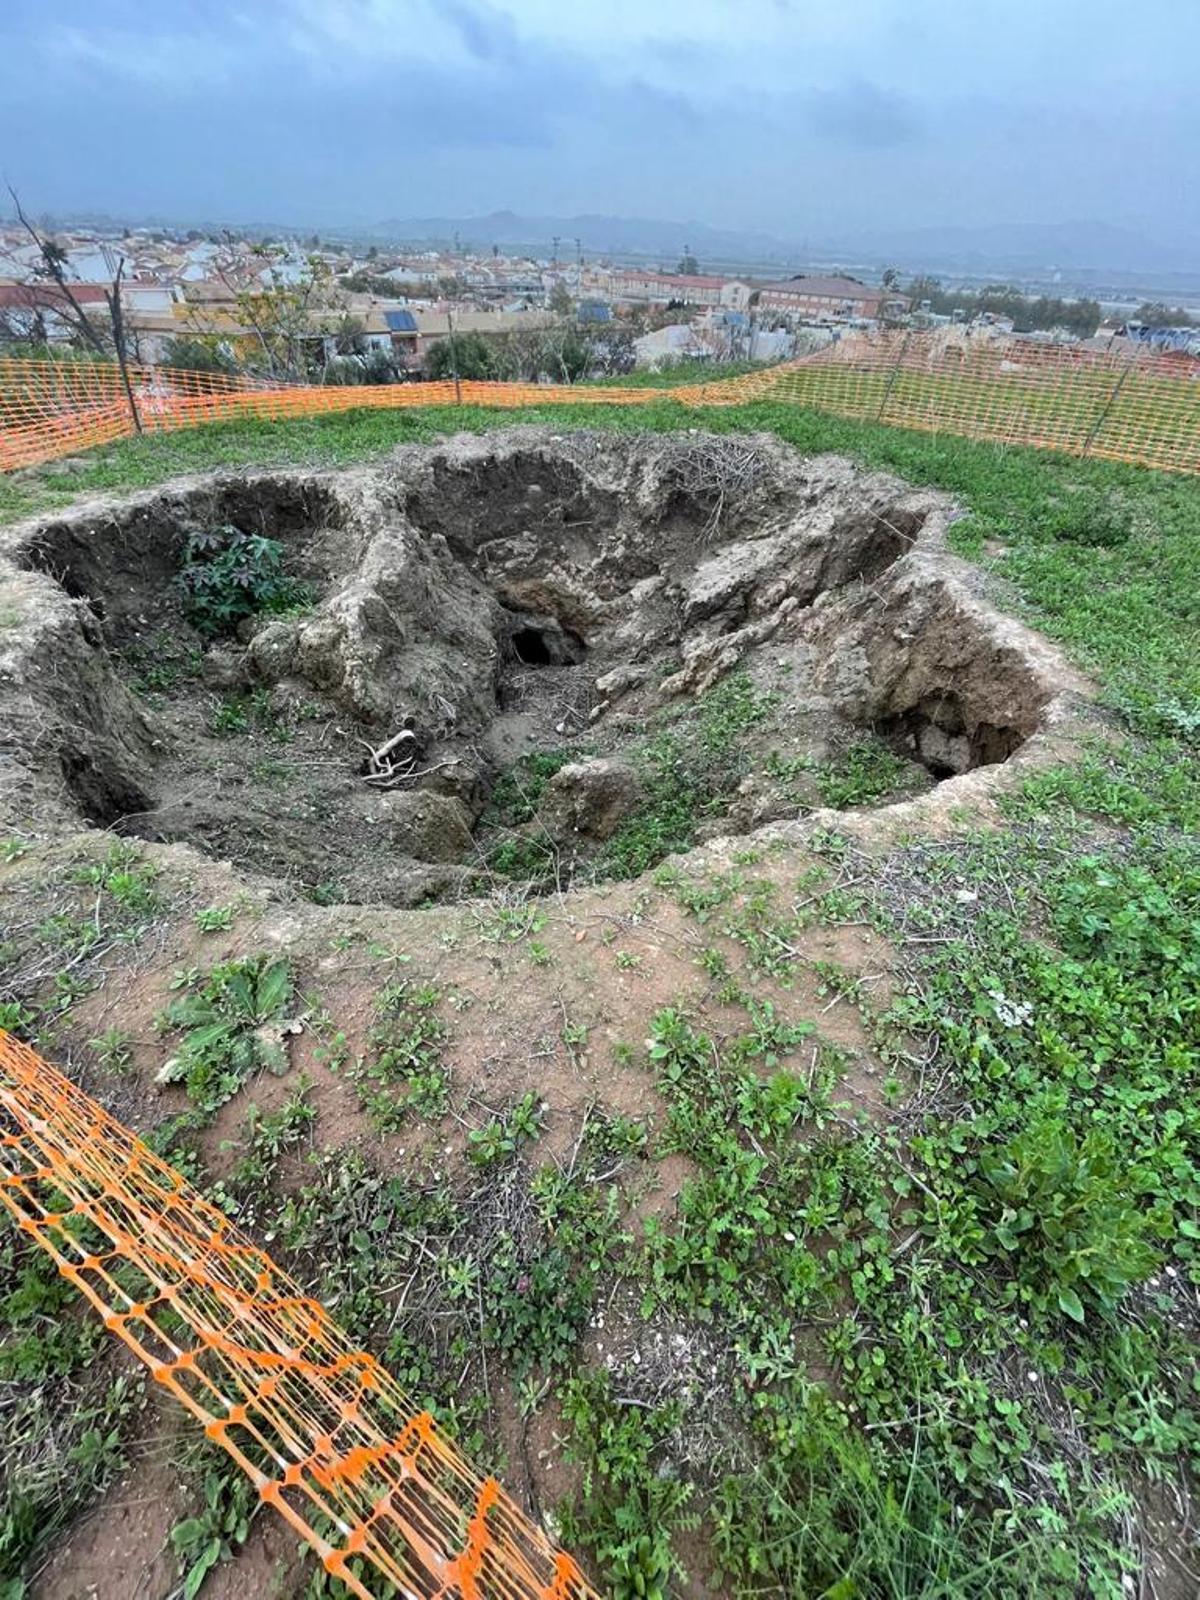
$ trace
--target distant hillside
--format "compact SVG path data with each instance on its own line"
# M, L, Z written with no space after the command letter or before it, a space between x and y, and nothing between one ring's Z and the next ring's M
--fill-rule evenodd
M1056 223L1004 222L977 226L941 225L890 231L882 228L800 240L800 226L781 223L779 233L717 228L695 220L682 222L586 213L567 217L521 214L505 209L487 215L391 219L374 224L370 233L410 243L450 243L457 235L464 247L518 249L548 257L556 235L563 259L572 257L578 237L585 254L636 255L668 259L688 248L703 262L751 263L763 266L793 264L793 271L817 260L893 264L912 270L960 270L971 273L1036 272L1049 270L1188 271L1200 264L1200 250L1165 243L1103 221L1085 220Z
M560 252L565 259L574 254L576 237L585 253L678 256L687 247L701 259L739 260L786 259L793 253L785 242L769 234L716 228L696 221L681 222L587 214L566 217L522 215L505 210L482 216L390 219L374 225L372 232L409 242L449 243L457 234L462 243L485 249L496 243L502 248L526 248L541 256L549 256L555 235L560 239Z
M1103 221L1085 220L1059 223L1000 223L977 226L936 226L900 230L885 236L873 231L849 242L851 248L872 256L882 253L901 266L917 268L951 267L970 272L1061 268L1065 270L1185 271L1200 264L1200 251L1166 244L1133 231Z

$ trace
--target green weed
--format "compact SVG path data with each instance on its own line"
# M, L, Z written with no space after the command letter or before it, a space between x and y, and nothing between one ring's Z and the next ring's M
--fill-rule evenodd
M491 1119L480 1127L471 1130L468 1136L468 1159L477 1167L483 1168L510 1160L524 1144L537 1138L540 1131L544 1110L535 1092L529 1091L505 1114Z
M289 964L281 957L258 956L233 960L214 966L205 978L185 978L188 992L166 1007L159 1025L180 1035L178 1048L159 1073L160 1083L185 1083L189 1097L201 1112L211 1113L233 1096L254 1073L263 1069L278 1073L286 1069L287 1057L278 1024L293 995Z

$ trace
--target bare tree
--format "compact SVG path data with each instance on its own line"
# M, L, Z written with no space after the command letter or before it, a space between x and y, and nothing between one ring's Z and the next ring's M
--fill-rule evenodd
M142 433L142 424L128 369L126 346L126 334L121 294L121 282L126 261L123 255L116 259L114 269L112 256L106 251L106 261L111 277L111 285L105 289L105 299L109 312L113 341L130 412L137 432Z
M37 250L37 259L32 271L33 280L23 285L38 329L45 334L45 312L51 309L68 323L77 339L98 356L106 358L109 352L102 336L75 294L68 271L69 263L66 251L57 241L41 233L25 213L16 190L6 184L18 220ZM106 251L106 261L111 281L104 291L112 339L132 420L137 431L143 431L128 369L121 285L125 264L125 256L114 257Z
M54 240L40 233L24 211L18 195L11 185L6 185L19 223L29 236L37 251L37 259L32 271L32 279L21 286L39 326L44 330L46 310L53 310L67 322L78 340L99 355L107 356L108 352L100 334L75 295L68 274L68 261L65 250Z
M328 265L321 257L309 256L297 276L287 270L286 249L264 243L251 247L249 254L261 264L258 278L250 285L238 281L235 272L238 258L232 237L227 236L231 260L215 263L216 273L229 295L229 306L240 328L259 350L256 364L267 377L296 381L309 377L309 352L314 340L321 339L322 347L361 336L362 328L349 314L349 302L338 288ZM212 318L198 309L191 320L196 332L208 337L220 330L204 324Z

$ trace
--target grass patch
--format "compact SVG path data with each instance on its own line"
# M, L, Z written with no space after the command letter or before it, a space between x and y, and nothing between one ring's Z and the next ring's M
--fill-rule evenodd
M98 1320L78 1300L49 1257L20 1238L6 1214L0 1220L0 1512L0 1594L19 1600L26 1591L22 1577L81 1509L90 1504L126 1463L129 1437L145 1396L142 1382L120 1374L116 1348Z
M593 868L597 877L629 878L638 876L670 854L685 851L695 843L697 827L704 817L719 813L749 766L747 735L766 718L773 698L757 690L745 672L732 672L672 720L669 728L634 753L642 772L646 803L606 842Z
M753 882L657 879L692 918L733 939L756 981L790 981L796 933L816 921L866 923L891 935L903 954L907 978L888 1016L871 1018L894 1075L896 1116L860 1126L839 1103L840 1061L755 999L745 1032L717 1039L670 1005L658 1013L643 1060L666 1109L664 1126L619 1149L591 1123L574 1166L537 1168L539 1101L471 1109L466 1146L476 1167L469 1205L444 1182L399 1182L342 1153L325 1157L271 1211L271 1228L304 1279L478 1450L491 1438L480 1352L514 1377L525 1410L557 1396L585 1482L567 1521L614 1595L667 1593L682 1560L679 1534L693 1528L720 1568L717 1593L1116 1598L1140 1562L1136 1485L1190 1483L1200 1463L1194 1312L1200 1219L1200 481L1140 469L859 424L773 403L694 413L667 399L634 411L541 408L524 416L561 427L771 429L803 451L833 450L960 496L971 513L952 530L958 550L984 565L1007 599L1092 673L1130 740L1028 780L995 833L901 844L885 859L860 860L833 835L814 842L828 858L791 901ZM138 486L208 464L366 461L404 440L509 424L503 412L370 412L281 425L242 423L111 446L70 479L70 493ZM630 876L692 843L713 799L736 784L761 705L737 674L692 713L657 728L643 751L647 806L605 849L609 873ZM91 902L100 895L102 940L145 925L156 887L131 858L115 857L41 931L19 930L17 943L64 968L88 945ZM633 1294L640 1328L663 1331L673 1357L660 1383L641 1361L599 1379L577 1371L580 1334L618 1286ZM417 1079L440 1091L436 1010L405 988L374 1045L405 1101ZM678 1207L637 1234L621 1223L618 1165L643 1151L686 1158ZM867 804L893 791L890 751L867 740L814 771L825 804ZM296 1110L252 1132L253 1187L305 1139L311 1120ZM504 827L528 822L550 772L528 768L499 799ZM0 485L3 515L64 503L67 491L37 477ZM32 980L3 991L38 1023L57 1014L48 969L24 960ZM499 907L480 928L497 945L531 940L542 911ZM244 1046L252 1013L230 1019L215 993L186 1029L218 1025ZM745 1003L720 949L698 958L729 1004ZM702 1342L708 1388L675 1355ZM33 1365L60 1362L57 1328ZM388 1287L412 1283L399 1318Z

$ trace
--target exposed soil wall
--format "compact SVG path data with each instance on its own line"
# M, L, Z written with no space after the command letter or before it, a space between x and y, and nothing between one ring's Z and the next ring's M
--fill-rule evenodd
M745 830L819 805L821 764L871 739L893 751L900 794L1005 760L1063 715L1083 688L1048 645L977 597L973 576L944 549L951 502L831 457L804 461L771 437L567 435L520 429L403 449L372 471L221 474L18 527L0 540L0 716L4 806L9 824L61 831L88 824L196 844L209 853L341 898L409 903L484 888L491 861L521 861L544 839L568 879L662 793L664 750L717 749L712 694L736 675L740 697L720 727L721 784L710 785L699 833ZM282 616L255 615L218 638L196 630L177 578L190 532L220 525L273 540L307 603Z

